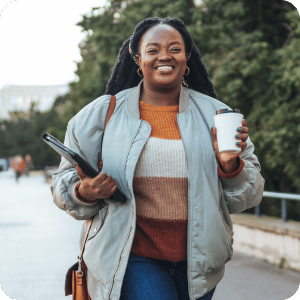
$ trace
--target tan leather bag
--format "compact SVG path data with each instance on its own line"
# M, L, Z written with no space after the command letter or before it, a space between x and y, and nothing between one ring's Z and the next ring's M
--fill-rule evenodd
M83 258L83 254L87 238L94 218L91 218L88 223L88 226L83 243L80 255L78 256L78 260L67 272L65 280L65 296L72 295L72 300L91 300L91 299L88 293L87 280L87 268L84 262ZM107 115L103 132L103 137L104 137L105 128L113 113L115 108L116 102L116 97L111 95L111 99ZM101 172L102 166L102 158L100 157L99 168ZM102 149L102 142L101 147Z
M85 264L82 258L83 253L85 244L93 219L90 219L89 222L88 227L81 252L79 256L78 257L78 262L75 263L67 272L65 282L65 296L71 295L72 293L72 300L90 300L91 298L89 297L87 285L87 269Z

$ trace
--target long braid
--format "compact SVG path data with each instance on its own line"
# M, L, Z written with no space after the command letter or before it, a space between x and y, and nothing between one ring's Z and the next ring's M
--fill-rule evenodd
M186 52L188 56L187 66L190 68L190 73L184 77L190 88L217 99L217 95L211 82L207 70L202 62L200 53L193 41L183 22L179 19L171 18L159 19L161 18L148 18L138 23L131 37L124 42L119 52L117 62L112 71L111 77L108 82L105 93L114 95L120 91L138 85L142 78L137 74L138 66L135 57L138 52L139 43L144 33L149 29L159 24L166 24L175 28L182 36L184 40ZM131 54L129 51L129 46L131 50Z
M190 73L186 76L185 75L185 79L189 87L197 91L210 96L216 99L217 99L217 96L213 86L209 78L209 75L207 70L203 64L201 60L201 57L198 48L194 45L193 44L192 52L191 56L187 63L187 65L190 69ZM199 80L200 77L203 80Z
M128 50L129 44L129 38L123 44L119 52L118 58L116 64L112 70L111 76L107 84L105 94L115 95L120 91L132 87L136 86L140 82L141 78L137 73L138 67L133 60Z

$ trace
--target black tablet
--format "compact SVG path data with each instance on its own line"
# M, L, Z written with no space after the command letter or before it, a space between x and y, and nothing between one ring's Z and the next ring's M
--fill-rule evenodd
M45 133L42 137L43 140L57 152L73 165L78 164L85 173L92 178L96 177L99 173L87 162L79 155L70 149L68 148L54 137L47 133ZM119 189L117 189L117 191L111 196L108 198L117 200L118 202L125 203L127 199Z

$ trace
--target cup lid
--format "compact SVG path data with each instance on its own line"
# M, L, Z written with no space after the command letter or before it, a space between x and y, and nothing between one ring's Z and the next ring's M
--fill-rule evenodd
M226 108L227 109L221 109L216 111L216 115L226 113L240 113L240 110L236 108L233 112L233 110L230 110Z

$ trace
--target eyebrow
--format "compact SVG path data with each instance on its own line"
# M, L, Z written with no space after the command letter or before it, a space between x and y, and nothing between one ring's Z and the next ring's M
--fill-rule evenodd
M161 44L157 43L148 43L146 46L146 47L150 45L154 45L157 46ZM170 46L174 44L180 44L181 46L181 43L177 41L176 42L172 42L169 44Z

